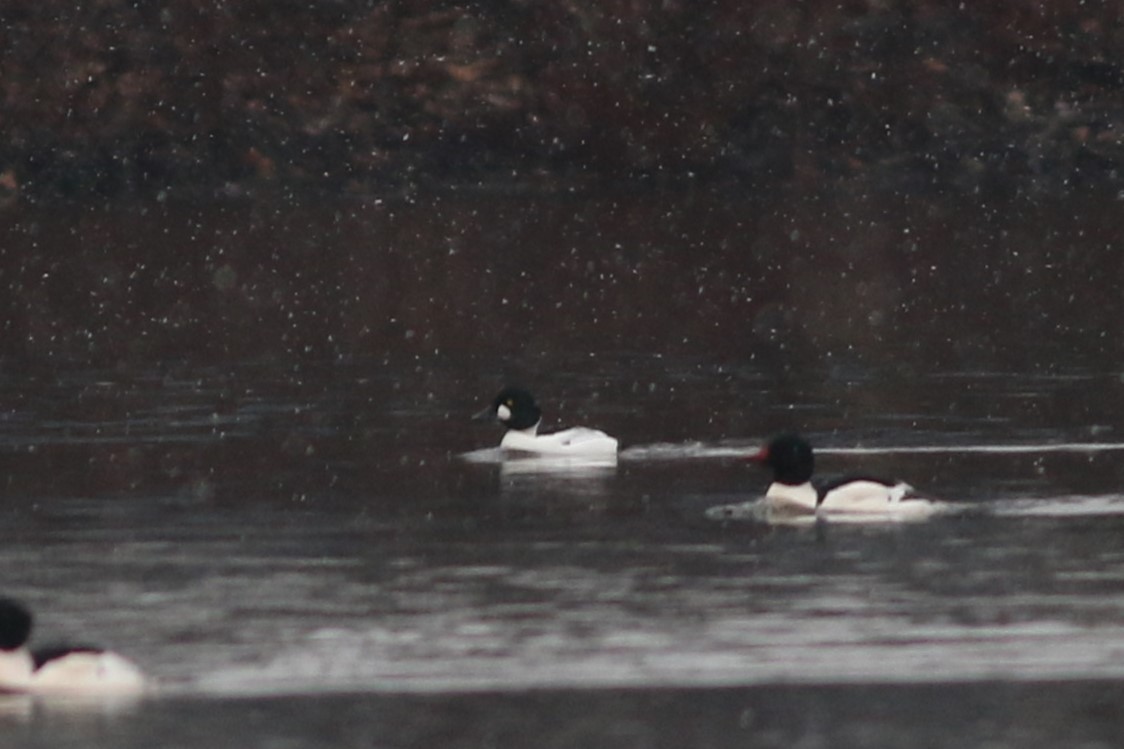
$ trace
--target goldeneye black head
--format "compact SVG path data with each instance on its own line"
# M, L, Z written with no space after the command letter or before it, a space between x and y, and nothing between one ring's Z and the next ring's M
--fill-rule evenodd
M0 598L0 650L14 650L25 645L29 639L32 625L32 616L28 610L20 604L10 599Z
M812 447L804 438L794 434L785 434L776 437L757 453L751 456L748 460L766 465L773 470L775 482L796 486L810 481L814 471L814 460Z
M538 424L541 419L541 411L534 398L529 392L521 388L509 386L503 389L496 397L491 406L473 417L478 420L495 419L509 429L522 430L531 428Z

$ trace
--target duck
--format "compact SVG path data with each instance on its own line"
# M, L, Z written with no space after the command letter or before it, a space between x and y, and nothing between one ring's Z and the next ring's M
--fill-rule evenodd
M772 469L773 480L765 495L764 502L769 510L784 515L850 516L856 518L871 516L907 519L928 517L937 509L934 502L917 494L911 485L902 481L866 475L855 475L823 479L814 478L814 453L811 444L799 434L780 434L747 459Z
M618 440L599 430L585 427L575 427L547 434L537 434L542 418L542 412L533 395L523 387L507 386L500 391L489 406L473 417L476 421L496 420L507 429L499 445L502 450L546 456L616 456L618 449Z
M120 654L89 645L60 645L32 650L28 646L33 624L33 616L25 606L11 598L0 598L0 693L24 693L46 695L127 695L142 692L147 681L138 666Z

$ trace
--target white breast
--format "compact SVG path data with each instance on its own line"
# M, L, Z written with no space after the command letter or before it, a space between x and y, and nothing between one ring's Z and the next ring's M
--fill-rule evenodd
M15 650L6 651L0 650L0 693L7 691L26 691L30 686L34 664L30 653L24 648L19 648Z
M769 487L765 496L766 502L770 510L780 513L807 514L816 512L818 495L814 487L809 483L798 485L791 485L774 482Z
M618 448L618 441L599 430L577 427L545 435L535 435L532 430L521 431L513 430L506 432L501 442L501 447L505 449L548 455L615 455Z

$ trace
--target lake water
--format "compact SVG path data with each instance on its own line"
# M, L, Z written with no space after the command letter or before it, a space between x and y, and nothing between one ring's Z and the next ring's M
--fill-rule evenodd
M8 210L0 271L8 289L0 378L0 462L5 483L0 559L5 591L37 610L37 641L91 640L128 653L159 681L158 693L133 704L0 700L0 732L14 746L482 746L903 746L1114 746L1124 722L1119 699L1124 667L1124 456L1119 239L1124 219L1118 200L889 203L868 196L752 201L712 193L664 195L479 195L189 203ZM953 508L926 523L784 527L708 517L707 509L754 499L768 478L739 458L782 428L804 431L820 449L822 470L897 474ZM513 379L536 390L550 426L590 424L621 438L616 464L572 467L489 459L499 431L467 420Z

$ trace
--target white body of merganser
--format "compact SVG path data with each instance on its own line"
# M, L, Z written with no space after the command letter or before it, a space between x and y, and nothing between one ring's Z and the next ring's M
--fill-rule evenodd
M937 508L931 500L917 496L909 483L868 476L852 476L823 480L813 479L814 457L810 443L796 435L781 435L748 459L773 469L774 478L765 495L765 502L770 510L783 515L816 514L830 516L871 516L901 519L920 519L930 516Z
M498 394L490 406L475 416L477 420L494 419L507 428L499 446L506 450L549 456L616 456L619 441L599 430L583 427L576 427L544 435L537 434L541 420L541 410L529 392L518 387L507 387Z
M0 598L0 692L25 693L47 695L81 695L85 696L138 694L145 688L146 680L139 668L131 661L116 653L88 646L54 647L31 651L27 646L32 626L32 617L25 607L10 599Z

